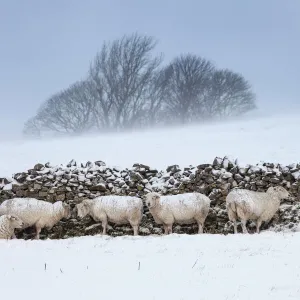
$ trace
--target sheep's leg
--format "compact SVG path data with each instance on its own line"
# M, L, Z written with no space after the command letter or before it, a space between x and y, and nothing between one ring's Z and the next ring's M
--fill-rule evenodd
M164 235L167 235L168 233L168 226L164 224L163 223L164 231Z
M105 213L101 213L101 216L94 218L93 218L95 222L101 222L102 230L102 235L106 235L107 233L107 228L108 222L107 215Z
M35 239L37 239L37 241L40 237L41 228L40 227L36 227L36 234Z
M172 234L172 223L171 225L167 225L168 230L168 234Z
M103 229L102 235L106 235L107 233L107 219L106 218L102 221L102 225Z
M259 218L256 222L256 233L259 233L260 227L262 223L262 222Z
M230 221L233 222L234 228L234 234L237 234L237 213L234 211L232 209L229 205L227 208L227 210L228 216Z
M247 234L248 232L246 226L246 224L247 220L241 220L242 229L244 234Z
M198 234L202 234L203 232L203 223L199 221L198 222Z
M138 235L139 227L139 222L138 222L135 220L130 219L128 220L130 224L133 229L133 234L134 236Z
M11 239L17 239L15 233L13 233L11 237Z
M233 221L234 229L234 234L235 234L239 233L237 231L237 221L235 220Z
M137 236L138 234L138 227L140 226L136 225L132 225L134 233L134 236Z
M134 227L133 225L134 235L135 236L139 235L138 234L138 231L139 227L140 226L136 225Z

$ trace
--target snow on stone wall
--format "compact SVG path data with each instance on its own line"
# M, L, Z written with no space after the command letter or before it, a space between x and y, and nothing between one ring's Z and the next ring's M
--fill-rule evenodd
M196 166L190 166L182 168L177 165L168 166L166 170L157 170L142 164L134 164L131 169L121 170L115 167L108 167L103 161L89 162L79 164L73 160L66 165L53 166L49 163L36 165L28 171L15 174L10 178L0 178L0 201L15 197L31 197L52 202L60 200L65 201L73 207L84 199L92 199L100 195L114 194L119 195L131 195L143 197L144 194L150 191L157 191L163 194L176 194L186 192L197 191L205 194L212 200L210 213L206 221L204 232L213 233L229 233L233 231L232 226L228 220L225 208L225 197L231 189L237 187L259 191L266 191L269 186L282 185L290 191L294 198L292 202L286 202L282 204L280 209L273 219L269 227L273 230L280 230L284 228L295 229L300 219L300 163L287 166L277 165L270 163L262 163L255 166L239 166L238 161L216 157L212 164L203 164ZM40 237L59 238L66 238L70 236L76 236L96 234L101 232L101 225L94 223L90 217L77 221L75 209L72 218L66 222L62 221L50 231L44 230ZM139 233L145 235L152 234L162 234L162 228L154 222L146 207L144 207L144 215ZM132 234L130 226L109 226L108 234L115 236L126 234ZM193 234L197 232L197 225L181 226L175 225L174 233L186 233ZM19 237L30 238L32 233L28 230L23 234L19 234ZM250 227L256 228L250 223Z

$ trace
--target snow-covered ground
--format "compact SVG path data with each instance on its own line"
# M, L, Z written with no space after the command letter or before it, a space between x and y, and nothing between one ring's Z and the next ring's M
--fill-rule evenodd
M183 128L178 128L119 134L93 135L79 138L35 141L14 141L0 142L0 176L10 176L14 173L26 170L33 167L38 162L45 163L49 161L53 164L66 164L72 159L81 162L103 160L110 166L118 166L122 168L131 167L135 162L147 164L158 169L165 169L168 165L177 164L181 166L196 165L203 163L211 163L215 156L223 156L227 155L239 159L239 164L255 164L263 161L286 164L299 162L299 154L300 142L299 135L300 121L299 114L270 116L250 119L198 126L191 126Z
M0 241L0 271L1 299L37 299L50 300L70 299L74 300L125 299L135 300L166 299L192 299L231 300L262 299L267 300L300 299L300 262L299 258L300 240L300 233L286 234L269 232L258 235L206 235L198 236L176 235L161 237L124 237L114 238L98 236L77 238L65 240L29 241L16 240L10 241Z
M258 235L181 235L137 237L130 236L114 238L98 236L59 240L34 241L14 240L0 240L0 294L3 299L57 300L64 299L80 300L107 299L165 299L202 299L235 300L262 299L267 300L300 299L300 233L285 233L263 232ZM163 170L170 164L177 164L181 166L196 165L200 163L211 162L215 157L228 155L239 159L240 164L254 164L263 161L286 164L299 162L299 145L298 133L300 126L300 118L296 115L290 115L231 122L220 124L131 133L84 137L80 138L39 141L12 141L0 143L0 176L10 176L14 173L26 170L38 162L57 164L67 164L72 158L80 162L102 160L111 166L130 167L137 161Z

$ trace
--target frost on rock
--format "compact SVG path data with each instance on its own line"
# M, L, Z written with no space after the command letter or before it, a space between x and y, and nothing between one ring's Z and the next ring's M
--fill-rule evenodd
M233 176L232 173L228 172L225 172L220 176L224 179L228 179L232 177Z
M300 170L297 171L292 173L292 177L293 176L295 180L299 180L300 178Z
M129 168L122 169L112 166L107 166L103 161L77 163L74 159L66 165L52 165L48 163L44 165L40 165L27 171L14 174L12 180L3 182L0 177L0 200L7 199L17 196L22 198L27 196L51 202L62 200L68 203L78 203L85 199L92 199L98 196L115 194L120 195L129 195L143 197L146 193L154 191L164 195L197 191L210 197L212 201L212 209L209 215L205 231L213 233L222 233L231 232L232 227L228 225L228 230L224 228L228 218L224 204L225 198L229 191L236 188L258 191L266 191L269 186L282 185L290 191L295 199L284 202L292 207L286 206L270 224L275 226L279 224L286 226L291 223L298 224L298 217L295 212L295 208L300 199L299 190L300 185L299 181L300 166L296 164L285 166L262 162L254 166L250 165L240 166L235 158L223 157L217 157L210 163L206 162L200 165L183 167L175 164L169 166L164 170L158 170L149 166L138 163ZM83 223L76 221L76 230L74 229L73 235L84 234ZM153 221L146 213L146 224L152 235L157 226L149 227ZM194 232L193 227L186 227L179 232ZM60 236L60 232L55 230L48 234L54 236ZM111 234L122 235L122 230L117 232L114 228ZM97 228L91 230L92 234L97 232ZM66 222L68 228L74 225ZM88 222L88 226L93 224Z
M222 165L223 159L219 157L216 157L214 160L212 165L216 167L221 167Z
M12 190L12 183L10 183L3 186L3 191L7 191Z

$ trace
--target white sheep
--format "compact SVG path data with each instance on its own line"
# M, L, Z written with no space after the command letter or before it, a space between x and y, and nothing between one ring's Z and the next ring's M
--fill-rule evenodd
M111 196L100 196L95 198L91 200L84 200L80 203L76 205L77 211L79 218L83 218L87 215L89 215L97 222L101 221L102 223L103 230L102 234L105 235L107 230L107 225L109 221L118 225L129 224L133 227L134 235L138 235L139 227L143 214L143 203L141 199L137 197L129 196L121 196L113 195Z
M22 230L28 227L35 226L36 230L36 234L35 238L38 239L42 228L46 227L49 231L57 223L64 218L70 218L71 214L71 209L69 205L62 202L63 201L58 201L54 203L50 203L45 201L39 200L32 198L14 198L9 200L5 200L0 206L0 215L9 214L19 217L24 223Z
M145 201L148 208L156 223L159 224L163 224L165 234L172 234L172 227L174 223L181 224L191 224L197 222L198 226L198 232L199 234L203 233L203 229L205 220L209 212L210 204L210 199L206 196L200 193L188 193L173 195L162 196L155 192L149 192L145 197Z
M7 214L5 215L0 216L0 239L8 239L15 238L15 236L14 232L15 228L22 228L22 227L24 224L22 220L16 216L8 215Z
M256 231L258 234L262 222L269 222L275 214L279 208L281 199L285 199L290 197L289 192L284 188L280 186L275 187L269 187L267 192L262 192L252 191L244 189L234 189L227 195L226 200L226 207L229 219L231 221L234 223L234 233L237 233L237 219L239 218L241 222L243 233L248 233L246 226L247 219L248 220L256 221Z

